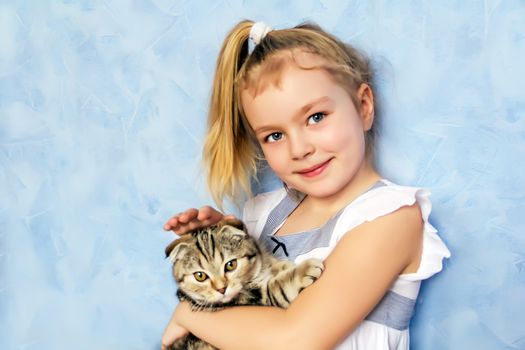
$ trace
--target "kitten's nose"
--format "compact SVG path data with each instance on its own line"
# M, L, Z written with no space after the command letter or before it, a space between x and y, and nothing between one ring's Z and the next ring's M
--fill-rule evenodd
M226 287L222 288L216 290L222 294L225 294L226 288Z

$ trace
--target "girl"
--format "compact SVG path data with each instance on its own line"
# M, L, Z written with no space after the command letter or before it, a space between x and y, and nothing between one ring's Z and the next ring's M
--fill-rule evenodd
M442 270L442 259L451 255L428 221L431 206L427 192L421 189L396 185L382 178L374 168L372 158L374 135L374 96L371 83L372 76L368 61L354 49L316 26L304 25L289 29L273 30L263 24L243 20L230 32L219 55L212 95L208 134L204 151L204 158L208 173L208 183L214 198L221 208L224 198L239 202L245 194L250 195L250 180L255 176L257 162L262 156L284 184L284 189L259 195L248 201L244 208L243 219L250 233L277 255L297 262L312 257L324 259L325 269L319 280L304 290L287 310L271 307L237 307L215 312L192 312L186 302L179 303L164 333L163 348L188 331L222 349L409 349L409 324L421 281ZM209 207L190 209L170 219L164 228L182 234L196 228L216 223L224 217L222 213ZM249 39L256 45L250 51Z

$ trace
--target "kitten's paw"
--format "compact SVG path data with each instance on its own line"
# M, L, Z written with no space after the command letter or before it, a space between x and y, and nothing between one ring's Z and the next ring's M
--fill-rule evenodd
M283 260L282 261L278 261L272 264L271 269L271 274L273 275L277 275L279 272L284 271L290 270L294 268L295 266L291 261Z
M324 268L322 261L315 259L308 259L288 270L282 271L276 276L270 279L268 286L268 301L264 305L271 305L286 308L297 296L302 290L310 285L319 278Z
M321 275L324 269L324 265L321 260L312 258L304 261L299 264L296 268L296 273L300 280L301 287L305 288L310 285L318 279Z

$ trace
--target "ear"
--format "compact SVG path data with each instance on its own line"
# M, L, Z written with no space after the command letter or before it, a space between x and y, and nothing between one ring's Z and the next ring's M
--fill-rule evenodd
M167 259L169 257L173 264L174 263L175 263L178 258L179 258L181 253L189 246L189 242L192 237L190 236L192 235L184 235L184 236L172 242L165 248L165 254Z
M374 121L375 112L374 109L374 96L371 87L367 84L362 83L357 91L358 108L362 118L363 128L364 131L367 131L371 129Z
M229 232L235 236L243 237L247 236L247 231L245 226L243 222L237 219L227 219L220 222L219 223L220 231L228 230L228 232Z
M235 219L222 219L218 224L220 227L225 226L231 226L241 231L247 232L245 225L241 220Z

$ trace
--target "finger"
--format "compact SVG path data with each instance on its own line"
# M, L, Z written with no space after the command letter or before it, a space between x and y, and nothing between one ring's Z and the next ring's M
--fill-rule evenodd
M196 219L189 222L187 226L188 230L195 230L200 229L205 227L210 226L210 220L200 220Z
M206 220L212 218L215 214L216 216L217 211L213 208L209 206L204 206L200 208L199 211L197 218L200 220ZM221 216L223 215L219 213Z
M179 213L168 219L164 225L164 229L167 230L171 230L171 229L179 224L178 217L183 213Z
M178 236L183 235L201 228L207 226L200 221L195 219L187 223L177 225L177 226L172 229Z
M183 224L187 224L188 223L197 217L198 213L198 210L195 208L191 208L179 215L178 220L180 222Z
M214 219L211 219L201 220L196 219L183 226L180 226L180 229L175 232L180 232L180 234L184 234L193 231L214 225L218 222L218 221Z
M168 231L173 230L173 228L178 226L179 224L178 220L174 218L172 218L166 222L163 227L164 229L164 230Z
M177 215L169 220L168 221L164 226L164 230L169 231L173 231L175 234L180 235L188 232L189 231L184 228L188 224L183 224L178 220Z
M225 216L224 215L224 219L230 220L234 220L238 219L232 214L229 214Z

